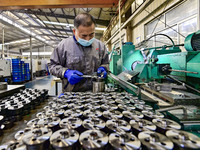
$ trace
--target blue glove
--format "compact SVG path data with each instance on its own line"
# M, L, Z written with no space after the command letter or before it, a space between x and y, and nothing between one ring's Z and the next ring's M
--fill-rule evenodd
M59 98L63 95L65 94L63 93L62 93L57 97Z
M68 82L72 85L73 85L79 82L84 78L80 76L84 75L80 72L76 70L71 70L69 69L65 71L64 76L64 77L68 79Z
M103 77L106 78L107 77L107 73L105 68L103 67L99 67L97 70L97 75L100 76L103 74Z

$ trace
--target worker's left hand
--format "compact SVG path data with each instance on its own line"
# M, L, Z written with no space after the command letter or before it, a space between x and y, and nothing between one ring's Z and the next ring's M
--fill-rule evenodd
M63 93L62 93L57 97L59 98L63 95L65 94Z
M97 70L97 75L99 76L103 75L104 78L108 77L107 76L107 72L105 68L103 67L99 67Z

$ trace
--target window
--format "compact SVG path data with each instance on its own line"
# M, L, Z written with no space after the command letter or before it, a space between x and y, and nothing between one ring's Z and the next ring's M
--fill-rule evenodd
M186 2L180 5L167 13L166 14L166 24L171 25L179 22L183 20L196 14L197 12L197 0L187 0Z
M145 35L146 39L150 37L152 35L159 33L165 34L172 38L175 44L180 44L184 43L185 37L189 34L194 32L197 31L197 0L187 0L187 1L177 7L162 15L161 17L157 18L153 21L145 25ZM157 37L150 39L152 40L148 42L148 46L150 47L167 45L171 44L170 40L163 36L155 36Z
M192 33L196 31L197 31L197 18L195 17L191 19L190 19L179 24L179 31L183 36L181 36L180 37L179 43L182 44L180 43L184 43L185 38L183 37L184 35L186 38L187 35Z

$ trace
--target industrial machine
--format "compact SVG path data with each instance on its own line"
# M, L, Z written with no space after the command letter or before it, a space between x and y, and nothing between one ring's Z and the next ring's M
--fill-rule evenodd
M5 82L5 80L8 81L9 80L10 82L11 78L11 64L10 60L2 59L0 61L0 80L1 82Z
M176 121L181 123L184 129L186 130L198 132L200 131L200 67L200 31L186 36L184 44L175 45L173 41L169 36L162 34L154 35L145 41L151 40L150 39L155 36L164 36L168 38L172 43L172 45L165 45L158 47L148 47L137 49L135 47L131 42L124 43L120 52L113 50L110 57L110 69L111 73L108 79L112 82L120 85L127 90L135 94L149 102L156 105L158 112L166 112L166 115ZM180 48L184 46L186 51L182 52ZM183 111L178 110L182 109Z

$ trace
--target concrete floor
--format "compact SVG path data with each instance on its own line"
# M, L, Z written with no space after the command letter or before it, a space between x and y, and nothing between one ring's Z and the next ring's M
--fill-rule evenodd
M42 89L46 89L50 91L48 92L50 96L56 96L55 89L55 81L54 83L53 78L55 78L54 76L50 75L49 76L39 77L38 77L34 80L26 83L24 84L26 88ZM62 87L61 83L58 83L58 94L60 94L62 89Z

